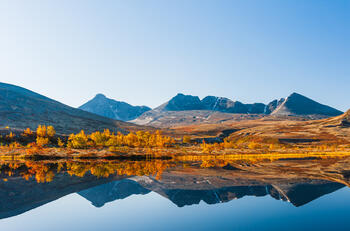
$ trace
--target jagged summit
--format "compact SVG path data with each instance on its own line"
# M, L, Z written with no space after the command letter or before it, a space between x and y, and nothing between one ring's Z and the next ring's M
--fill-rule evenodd
M144 106L133 106L129 104L124 102L118 101L108 98L103 94L99 93L91 100L79 107L80 109L102 116L109 118L114 119L125 121L133 120L145 112L151 110L151 108Z
M198 96L186 95L179 93L174 97L167 102L158 107L153 110L158 111L180 111L199 110L203 110L216 111L228 113L243 113L241 114L250 113L264 113L265 105L260 103L250 104L244 104L238 101L234 101L225 97L209 96L204 97L201 101Z
M155 109L155 110L160 111L176 111L195 110L202 110L203 108L201 101L198 96L187 95L180 93L179 93L174 97L172 98L167 102L163 104L156 108Z
M280 100L274 100L267 105L266 106L265 112L267 112L264 114L269 114L271 113L285 101L285 98L281 98Z

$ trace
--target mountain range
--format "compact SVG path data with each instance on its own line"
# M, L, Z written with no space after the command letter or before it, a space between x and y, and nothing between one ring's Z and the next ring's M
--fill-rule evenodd
M108 98L101 94L97 94L94 98L78 108L80 109L103 116L114 119L132 122L141 125L147 125L159 127L168 127L175 124L189 124L199 122L212 121L210 117L220 118L224 120L230 119L234 120L247 119L254 119L269 115L278 116L293 116L311 119L319 119L333 116L342 115L341 111L319 103L304 96L297 93L292 94L286 98L277 99L267 104L259 103L246 104L223 97L211 96L205 97L201 100L198 96L186 95L179 93L168 101L152 110L146 106L135 106ZM239 113L241 116L234 115Z
M267 104L260 103L246 104L223 97L207 96L201 100L196 96L178 94L167 102L152 110L144 113L132 122L142 125L161 126L169 126L189 124L199 122L215 123L230 120L235 121L245 119L255 119L263 116L286 117L294 117L310 119L319 119L341 115L343 112L328 106L319 103L304 96L297 93L293 93L288 97L273 101ZM216 117L216 121L213 121L212 117Z
M319 103L304 96L297 93L293 93L285 99L275 100L267 104L259 103L245 104L238 101L234 101L224 97L208 96L200 100L198 96L185 95L180 93L167 102L154 109L154 111L176 111L199 110L217 111L227 113L250 114L258 114L289 115L295 116L300 115L309 115L332 116L336 116L342 114L343 112L328 106Z
M139 125L144 125L156 127L170 127L182 125L188 125L205 123L220 124L226 121L254 120L266 117L273 119L281 117L288 120L297 118L306 119L320 119L342 115L341 111L317 102L299 94L294 93L284 99L275 100L267 104L260 103L246 104L223 97L209 96L201 99L197 96L178 94L165 103L153 109L145 106L133 106L127 103L110 99L101 94L97 94L94 98L77 109L66 105L54 100L24 88L9 84L4 83L0 83L0 127L10 127L16 129L24 129L28 127L34 129L40 124L53 125L59 133L66 134L74 132L78 132L82 129L88 132L105 129L107 128L113 131L118 131L127 132L132 130L149 129L152 128ZM349 121L345 118L343 122L343 126L349 126Z

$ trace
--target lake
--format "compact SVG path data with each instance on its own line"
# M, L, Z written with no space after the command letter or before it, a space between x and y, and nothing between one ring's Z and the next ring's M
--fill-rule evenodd
M12 231L65 230L237 230L349 230L350 224L350 191L348 187L350 179L350 158L326 158L320 159L240 160L209 160L183 161L175 160L129 161L79 161L3 162L1 165L0 200L0 230Z

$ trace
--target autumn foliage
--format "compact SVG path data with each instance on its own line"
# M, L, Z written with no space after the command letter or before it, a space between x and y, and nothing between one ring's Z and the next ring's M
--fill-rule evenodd
M331 152L350 151L350 144L344 143L312 143L300 144L296 143L292 144L281 141L275 138L264 137L255 135L243 136L232 135L226 138L221 142L208 143L211 141L219 141L215 139L204 138L202 143L198 137L185 136L181 138L176 142L174 138L162 134L161 131L149 132L142 131L132 132L125 134L118 132L116 134L107 129L103 131L98 131L88 134L83 130L76 134L72 134L68 136L61 135L57 135L54 126L39 125L35 132L28 128L23 131L13 130L8 129L7 133L0 135L0 152L6 155L16 156L34 159L41 155L45 158L49 158L53 156L60 158L99 158L109 155L114 157L118 154L142 155L147 154L169 156L179 155L198 154L218 155L223 154L243 154L290 153Z
M53 136L57 133L56 132L53 126L49 126L47 127L44 125L39 125L36 131L37 136L36 140L36 144L41 147L43 147L49 144L50 142L50 138L55 137Z
M82 130L79 134L71 134L69 137L67 146L70 148L75 148L79 149L91 147L97 147L101 148L106 147L121 147L125 146L130 147L168 147L174 144L175 140L171 137L162 135L160 131L157 131L154 133L139 131L135 133L129 133L125 135L121 133L113 134L107 129L102 132L97 131L88 135Z

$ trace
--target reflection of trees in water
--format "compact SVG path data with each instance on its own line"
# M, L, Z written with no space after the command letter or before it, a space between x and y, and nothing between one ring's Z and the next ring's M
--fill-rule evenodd
M3 162L0 162L0 176L5 182L7 177L16 176L20 176L27 180L34 177L38 183L52 182L56 173L67 173L72 176L83 177L88 174L98 177L106 178L114 175L125 176L154 176L158 179L161 179L162 173L167 169L174 166L189 168L187 167L202 168L212 168L228 170L245 170L254 171L256 164L260 165L264 163L271 163L271 165L265 164L269 171L265 172L271 172L272 168L278 173L284 172L290 167L290 163L286 162L284 167L272 163L279 160L285 160L288 158L302 158L306 156L298 154L282 155L259 154L255 155L193 155L179 156L175 157L171 160L125 161L117 160L75 161L71 160L54 162L46 161ZM318 167L318 163L324 167L329 165L328 173L333 170L337 172L337 164L333 168L331 164L340 163L342 159L346 162L347 158L343 158L334 156L314 156L318 159L317 162L311 161L315 159L300 160L298 169L298 173L306 173L322 175ZM347 180L342 177L338 180L338 176L332 176L337 182ZM330 176L325 173L327 180Z
M234 162L238 162L255 163L265 161L291 160L296 159L304 160L319 159L335 159L346 158L350 156L346 153L334 153L330 155L326 153L318 153L285 153L281 154L277 153L252 154L231 154L209 155L180 155L174 157L174 161L202 162L205 161L215 162L219 161Z
M148 175L156 176L156 179L161 179L161 176L164 170L175 165L169 161L155 160L153 161L142 161L106 162L101 161L91 162L78 162L72 161L48 163L42 162L29 161L13 163L3 163L0 167L0 173L5 181L7 176L9 177L17 175L22 177L27 180L34 177L38 183L52 182L56 173L65 172L72 176L83 177L89 173L97 177L102 177L106 178L113 175L139 176Z

